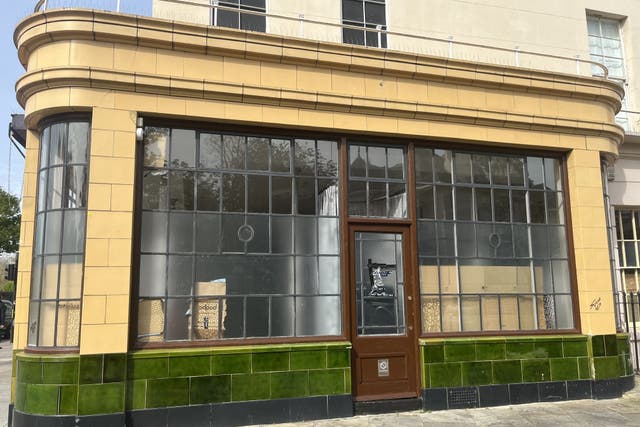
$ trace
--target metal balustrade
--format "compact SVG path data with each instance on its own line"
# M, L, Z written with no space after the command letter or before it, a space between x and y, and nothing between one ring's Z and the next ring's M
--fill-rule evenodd
M571 56L564 56L524 50L516 46L509 48L457 40L452 36L440 38L387 30L367 27L365 31L378 33L378 45L382 45L382 37L386 38L387 49L485 63L589 76L596 74L605 78L609 75L607 67L600 63L583 58L578 54ZM347 29L363 31L365 28L347 25L315 19L293 12L289 15L258 12L241 8L241 14L265 16L269 23L267 32L284 36L297 37L323 41L342 43L342 30ZM39 0L34 8L34 12L60 8L85 8L149 16L153 15L152 0ZM238 13L239 9L220 6L217 0L212 0L210 5L187 0L163 0L163 3L172 3L176 5L176 20L188 22L201 22L202 14L189 16L189 9L198 8L209 9L203 13L208 17L208 23L213 23L214 10L226 10Z

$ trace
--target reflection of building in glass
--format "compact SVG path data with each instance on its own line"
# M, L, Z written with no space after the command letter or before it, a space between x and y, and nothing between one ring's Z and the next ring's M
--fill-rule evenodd
M636 27L626 25L640 13L629 1L608 13L585 12L587 3L551 11L541 4L529 9L490 5L485 1L430 3L407 0L329 0L325 2L154 0L152 17L76 9L51 9L28 17L16 28L17 51L26 71L16 85L28 129L21 255L16 311L14 413L22 424L48 416L63 424L145 425L155 416L172 425L191 418L208 424L250 424L352 415L363 401L407 399L428 410L467 405L545 400L551 394L565 398L614 396L631 385L627 336L617 329L613 299L615 252L609 250L607 231L615 238L626 288L637 290L639 226L629 184L635 171L633 119L622 129L618 110L634 108L633 47L624 41ZM615 222L606 224L602 166L621 156L606 201L615 207Z

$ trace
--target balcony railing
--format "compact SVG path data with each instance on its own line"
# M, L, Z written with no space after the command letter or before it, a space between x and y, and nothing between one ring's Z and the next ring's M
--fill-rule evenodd
M616 123L621 126L624 130L626 135L635 136L640 136L640 112L636 111L627 110L623 109L616 116Z
M385 30L380 28L366 28L366 31L378 33L378 46L382 45L382 39L386 41L387 48L394 50L493 64L588 76L596 74L606 78L609 70L603 64L582 58L579 54L572 56L566 56L523 50L516 46L508 48L456 40L452 37L440 38ZM356 27L309 18L292 11L290 15L257 12L243 9L241 13L265 16L269 33L278 35L341 43L343 42L342 35L344 29L363 30L363 27ZM154 16L152 0L38 0L34 12L59 8L86 8L148 16ZM180 21L213 24L216 9L238 12L238 9L219 6L217 0L212 0L206 4L185 0L162 0L162 5L175 4L175 11L167 17L167 13L156 13L157 17L169 18Z

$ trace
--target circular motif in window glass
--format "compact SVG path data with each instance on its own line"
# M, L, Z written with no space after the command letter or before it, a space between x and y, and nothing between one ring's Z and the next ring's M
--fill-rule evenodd
M496 249L502 244L501 239L499 235L495 233L492 233L489 237L489 244L492 248Z
M239 227L237 232L238 238L241 241L245 243L250 242L253 238L255 233L253 227L250 225L246 224Z

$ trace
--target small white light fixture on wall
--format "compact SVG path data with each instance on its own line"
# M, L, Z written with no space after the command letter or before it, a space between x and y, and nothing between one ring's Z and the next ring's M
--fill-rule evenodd
M136 123L136 141L139 142L143 141L144 135L144 128L143 119L142 117L138 117Z

